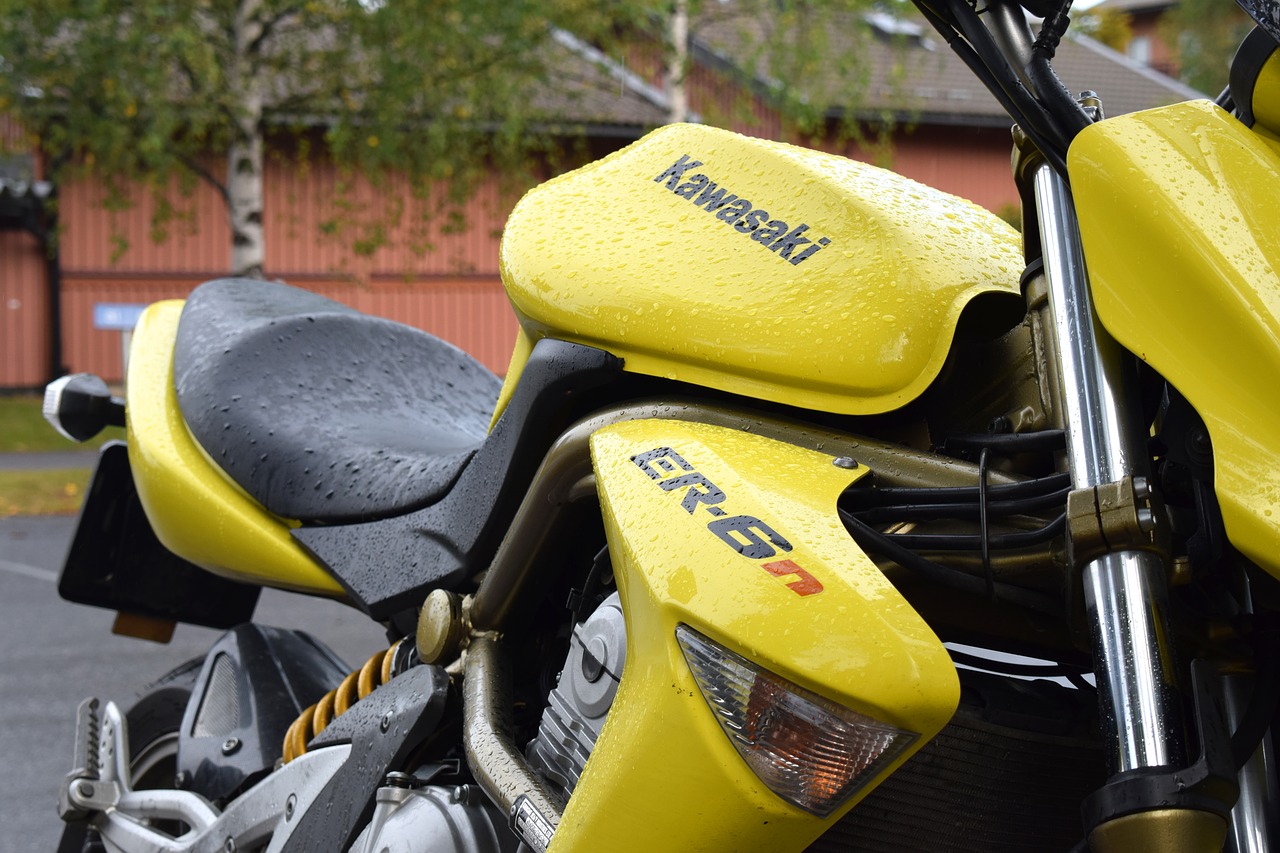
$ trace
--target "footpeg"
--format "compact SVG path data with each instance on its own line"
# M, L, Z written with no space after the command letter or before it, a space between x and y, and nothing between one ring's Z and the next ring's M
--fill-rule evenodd
M102 707L98 698L92 697L82 701L77 710L77 716L73 768L64 779L59 795L58 814L66 822L85 820L92 812L101 811L114 805L129 786L127 731L122 716L113 702Z

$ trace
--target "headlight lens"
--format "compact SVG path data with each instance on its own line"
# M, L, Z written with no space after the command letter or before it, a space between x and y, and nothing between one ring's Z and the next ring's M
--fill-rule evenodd
M834 703L750 662L685 625L679 625L675 634L700 690L731 742L758 778L783 799L817 816L826 817L857 792L916 740L919 734L888 725Z

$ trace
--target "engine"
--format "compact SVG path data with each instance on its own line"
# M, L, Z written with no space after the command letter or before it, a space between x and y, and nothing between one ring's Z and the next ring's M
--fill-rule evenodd
M570 648L557 685L551 692L537 735L528 746L527 755L531 763L568 797L575 787L602 728L617 691L626 656L626 627L618 593L613 593L582 623L575 626L570 643Z
M583 622L574 626L569 651L556 687L552 690L536 736L525 750L532 764L567 798L575 787L600 732L617 691L626 653L625 625L619 597L614 592ZM514 853L521 848L515 835L508 831L502 816L476 786L420 786L420 781L404 774L392 774L404 777L405 788L388 785L379 790L373 820L351 849L413 853L425 849L451 853Z
M413 778L405 774L391 774L400 777L406 786L388 785L378 790L372 822L353 843L352 851L376 850L382 853L421 853L424 849L446 853L517 853L519 842L507 828L502 816L477 786L431 786L415 789L408 787Z

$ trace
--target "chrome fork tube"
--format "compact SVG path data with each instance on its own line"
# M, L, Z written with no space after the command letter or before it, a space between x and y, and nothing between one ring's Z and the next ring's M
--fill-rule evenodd
M1239 798L1232 811L1231 825L1225 849L1228 853L1265 853L1278 847L1276 843L1280 838L1280 816L1277 812L1276 780L1276 757L1272 733L1268 731L1253 755L1240 771L1238 779L1240 791ZM1222 677L1220 687L1224 697L1229 720L1234 725L1239 723L1247 706L1253 680L1247 676L1229 675Z
M1145 431L1131 388L1132 365L1123 349L1099 325L1094 314L1073 200L1064 180L1047 165L1036 172L1035 188L1050 306L1057 347L1070 472L1076 489L1088 488L1134 476L1148 476ZM1085 603L1093 640L1103 726L1110 734L1113 760L1118 771L1185 763L1183 728L1176 692L1165 571L1160 557L1147 552L1127 551L1108 554L1085 565L1083 572Z

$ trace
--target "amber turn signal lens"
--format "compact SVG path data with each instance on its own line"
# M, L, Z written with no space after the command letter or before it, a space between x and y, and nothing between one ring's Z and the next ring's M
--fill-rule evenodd
M682 624L676 628L676 637L703 696L735 748L760 780L786 801L822 818L829 815L875 778L890 763L917 739L919 735L890 725L844 707L768 671Z

